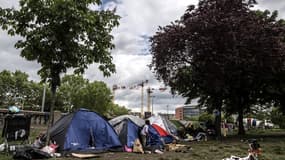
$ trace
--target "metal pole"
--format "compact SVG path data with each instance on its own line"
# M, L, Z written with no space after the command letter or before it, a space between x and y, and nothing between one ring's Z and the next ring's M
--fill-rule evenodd
M152 100L152 115L154 115L154 110L153 105L154 97L156 96L151 96Z
M144 99L143 94L144 82L142 82L141 85L142 89L141 87L141 118L143 118L144 117L143 112L144 112L143 105L143 101Z
M44 85L43 96L42 101L41 112L44 112L45 96L46 96L46 88L47 80L46 80Z
M167 104L167 118L169 121L169 114L168 110L169 106Z
M143 104L144 98L144 94L143 89L144 91L144 84L146 83L147 85L148 81L149 80L146 80L142 82L141 85L142 89L141 87L141 118L145 117L144 116L144 111L143 106L144 108Z
M151 90L149 86L147 89L147 111L150 112L151 111L150 108L150 102L151 94Z

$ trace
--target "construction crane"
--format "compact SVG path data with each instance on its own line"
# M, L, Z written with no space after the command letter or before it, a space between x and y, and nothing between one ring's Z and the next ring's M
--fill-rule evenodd
M151 112L150 104L151 98L151 93L153 93L153 92L150 88L149 86L147 89L147 112Z
M156 97L152 95L153 92L157 90L161 91L162 92L168 89L165 87L156 88L152 88L148 87L147 90L147 112L151 112L149 113L154 114L153 111L153 98ZM151 108L151 104L152 102L152 106Z
M137 86L141 86L141 118L145 117L143 116L144 114L144 87L146 83L147 85L148 81L149 80L145 80L145 81L140 82L142 83L137 84ZM113 103L115 99L115 91L118 89L124 89L128 88L126 86L122 86L120 87L117 85L113 85L112 89L113 95ZM131 87L129 88L134 88L132 87Z
M140 110L141 118L144 118L144 88L145 86L148 82L148 80L145 80L140 83L135 85L135 88L134 85L130 87L123 86L113 85L112 92L113 90L113 103L115 99L115 91L119 89L128 89L126 88L133 89L138 87L136 86L140 86L141 88L141 108ZM147 108L146 112L153 114L153 109L151 109L151 98L155 97L150 94L152 94L154 90L164 91L168 88L164 87L156 88L152 88L148 87L146 90L147 95L146 99L147 97Z

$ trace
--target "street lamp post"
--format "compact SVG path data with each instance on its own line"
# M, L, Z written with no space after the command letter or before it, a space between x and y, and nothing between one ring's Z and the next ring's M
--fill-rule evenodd
M152 100L151 98L152 102L152 115L154 115L154 109L153 105L154 99L155 96L151 96Z
M44 112L44 108L46 95L46 90L47 82L47 78L44 84L44 87L42 101L41 112Z
M167 107L167 118L169 121L169 105L165 106Z

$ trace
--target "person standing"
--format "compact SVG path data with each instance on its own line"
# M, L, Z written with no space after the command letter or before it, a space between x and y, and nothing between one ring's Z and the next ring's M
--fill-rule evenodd
M150 121L149 120L145 120L145 125L144 125L142 130L141 131L141 135L142 143L143 147L146 147L148 137L149 133L149 129Z
M226 121L226 119L222 124L223 136L226 137L228 132L228 125Z

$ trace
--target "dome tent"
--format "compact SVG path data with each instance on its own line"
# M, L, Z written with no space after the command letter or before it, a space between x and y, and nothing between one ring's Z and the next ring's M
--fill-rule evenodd
M155 124L163 129L169 133L173 135L177 136L177 129L176 127L172 122L165 118L161 116L151 116L151 117L147 119L149 119L151 124Z
M149 118L151 124L159 135L163 140L165 144L172 143L174 139L173 135L174 136L177 136L177 130L174 124L168 120L161 116L153 116Z
M55 141L59 146L58 151L98 151L114 149L121 149L121 144L119 140L118 136L110 124L97 113L86 109L80 109L75 112L64 116L57 121L49 130L50 136L51 141Z
M140 130L143 126L145 122L144 120L138 117L131 115L122 115L110 120L109 123L111 124L118 135L121 142L124 146L126 145L127 147L132 148L135 140L138 138L139 138L139 134Z

